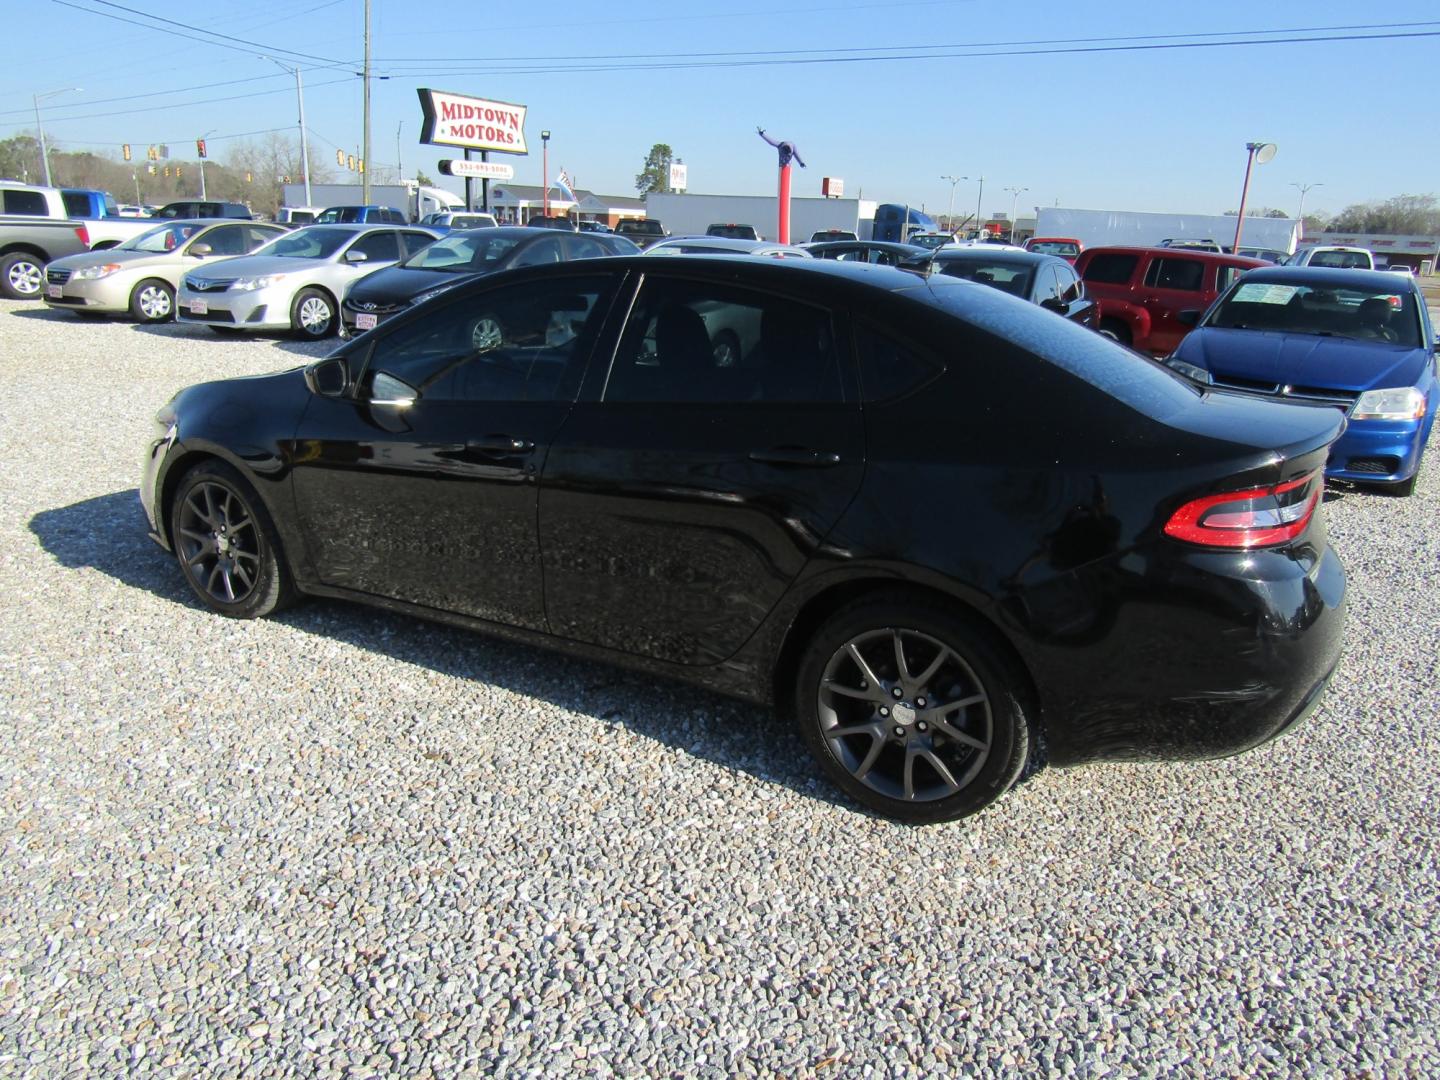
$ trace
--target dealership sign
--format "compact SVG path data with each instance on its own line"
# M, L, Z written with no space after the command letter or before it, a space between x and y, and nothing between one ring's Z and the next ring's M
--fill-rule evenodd
M526 106L422 88L418 91L424 117L420 142L430 144L518 154L528 154L523 128L527 111Z
M503 163L446 159L440 159L439 170L442 174L456 177L513 180L514 170L512 166Z

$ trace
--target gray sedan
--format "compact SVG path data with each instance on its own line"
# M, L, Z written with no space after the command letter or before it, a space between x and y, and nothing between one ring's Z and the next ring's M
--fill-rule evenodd
M55 259L46 266L43 298L48 305L86 315L129 312L138 322L150 323L169 321L175 315L175 293L185 271L246 254L286 232L275 225L219 219L168 221L119 246Z
M306 339L324 338L336 330L340 303L346 291L359 279L427 246L438 237L434 231L413 226L359 225L313 225L286 233L249 255L210 269L196 269L183 277L178 298L178 321L208 325L219 333L246 330L288 330Z

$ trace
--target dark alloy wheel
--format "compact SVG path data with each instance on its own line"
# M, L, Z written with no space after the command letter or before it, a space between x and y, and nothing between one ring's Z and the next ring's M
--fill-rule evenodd
M171 512L171 533L177 558L192 589L213 610L231 617L252 618L267 615L288 603L293 591L270 520L253 489L235 470L220 462L207 462L196 467L182 479Z
M801 663L796 710L802 736L832 779L853 798L881 814L915 823L951 820L978 812L1004 793L1017 779L1029 752L1029 722L1023 701L1025 679L985 635L938 606L917 600L908 602L863 601L840 611L816 636Z

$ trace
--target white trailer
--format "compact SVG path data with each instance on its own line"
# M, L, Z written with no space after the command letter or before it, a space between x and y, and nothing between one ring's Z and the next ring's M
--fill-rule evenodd
M1042 237L1061 237L1077 239L1086 247L1109 245L1153 246L1165 239L1213 239L1224 247L1233 243L1237 219L1229 215L1175 214L1040 207L1035 235ZM1240 246L1272 249L1294 253L1299 235L1300 222L1287 218L1246 217Z
M464 208L463 197L442 189L411 184L393 185L371 185L369 205L389 207L400 210L416 222L427 213ZM321 210L333 206L362 205L363 186L359 184L311 184L311 206ZM285 184L282 193L282 207L305 207L305 186L301 184Z
M672 236L702 235L711 224L745 224L753 226L763 238L776 239L778 224L778 200L776 196L713 195L681 193L662 194L652 193L646 197L646 217L660 221ZM870 239L876 206L875 201L844 198L791 198L791 243L805 243L816 232L834 229L854 232L862 239Z

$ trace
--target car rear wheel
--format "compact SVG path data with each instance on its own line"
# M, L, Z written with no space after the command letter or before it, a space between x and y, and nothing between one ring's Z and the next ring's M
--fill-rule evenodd
M985 809L1017 781L1031 748L1025 676L988 636L944 608L916 597L864 599L841 610L820 629L801 658L795 705L801 735L830 778L852 798L880 814L915 824L954 820Z
M0 260L0 290L7 298L24 300L37 298L41 295L44 279L42 260L28 253L16 252Z
M336 329L336 315L333 300L320 289L306 288L299 293L292 304L291 323L293 331L302 339L317 340L329 336Z
M1128 326L1124 323L1116 319L1111 318L1102 320L1099 327L1099 333L1129 347L1132 343L1132 335Z
M171 539L183 573L198 597L213 611L233 618L255 618L265 616L291 603L294 595L293 583L282 556L273 523L253 488L236 470L222 462L212 461L195 466L181 481L171 509Z
M132 292L129 305L132 316L138 323L160 323L173 319L175 313L174 290L168 283L158 279L147 279L137 284Z

